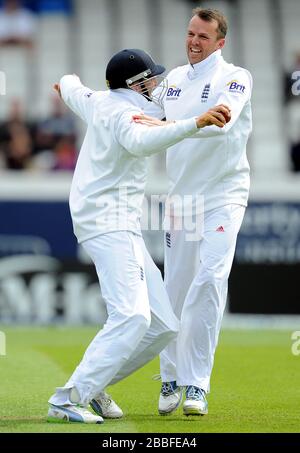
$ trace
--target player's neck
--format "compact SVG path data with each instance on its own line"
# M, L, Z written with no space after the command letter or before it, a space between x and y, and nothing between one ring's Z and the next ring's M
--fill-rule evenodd
M206 72L217 64L220 60L222 58L220 48L212 53L206 58L200 62L195 64L190 64L190 69L198 74L201 73Z

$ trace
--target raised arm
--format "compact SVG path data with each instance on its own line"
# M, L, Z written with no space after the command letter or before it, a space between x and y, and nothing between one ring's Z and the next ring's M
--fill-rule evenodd
M221 104L223 105L218 105L210 109L204 114L199 116L200 117L195 118L197 123L198 128L202 128L208 126L214 125L215 124L219 127L224 127L225 124L224 121L225 118L226 123L230 121L231 117L231 112L228 106ZM145 114L133 114L133 120L138 123L152 127L155 126L163 126L174 123L176 121L172 120L173 121L163 120L163 121ZM221 122L218 124L212 120L213 115L216 118L214 119ZM210 118L210 125L207 120ZM220 112L222 116L218 115Z
M80 117L83 121L88 122L89 117L91 112L92 98L94 91L84 86L81 82L78 76L74 75L66 75L61 78L60 82L54 85L54 89L57 91L60 96L72 111Z
M138 115L132 111L121 114L117 121L115 133L119 143L131 153L137 156L148 156L159 152L170 146L171 146L186 138L190 137L200 129L210 125L214 125L221 128L226 124L226 120L224 116L228 109L224 106L219 106L219 109L212 109L197 118L193 118L171 122L161 122L158 120L147 116L144 125L143 122L135 119Z

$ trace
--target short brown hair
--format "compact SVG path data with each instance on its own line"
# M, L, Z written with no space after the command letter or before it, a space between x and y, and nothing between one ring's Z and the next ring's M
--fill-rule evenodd
M214 18L218 23L217 34L218 32L218 39L225 38L227 31L228 26L227 25L227 20L225 16L219 11L215 9L205 9L200 7L196 7L192 12L193 16L197 16L203 20L209 22L211 22Z

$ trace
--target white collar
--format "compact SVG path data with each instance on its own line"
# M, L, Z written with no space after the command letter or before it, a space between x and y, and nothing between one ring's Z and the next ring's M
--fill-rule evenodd
M137 92L131 89L123 88L119 88L117 89L111 90L111 93L121 95L121 97L129 101L134 105L143 108L147 107L149 101L144 96Z
M199 75L199 74L203 74L207 72L223 59L220 48L208 56L207 58L200 62L193 65L189 63L189 68L188 73L192 78Z

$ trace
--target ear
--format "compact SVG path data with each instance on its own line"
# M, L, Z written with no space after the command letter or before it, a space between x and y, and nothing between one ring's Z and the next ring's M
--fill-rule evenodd
M225 43L225 38L220 39L217 43L216 50L221 49L224 47Z

